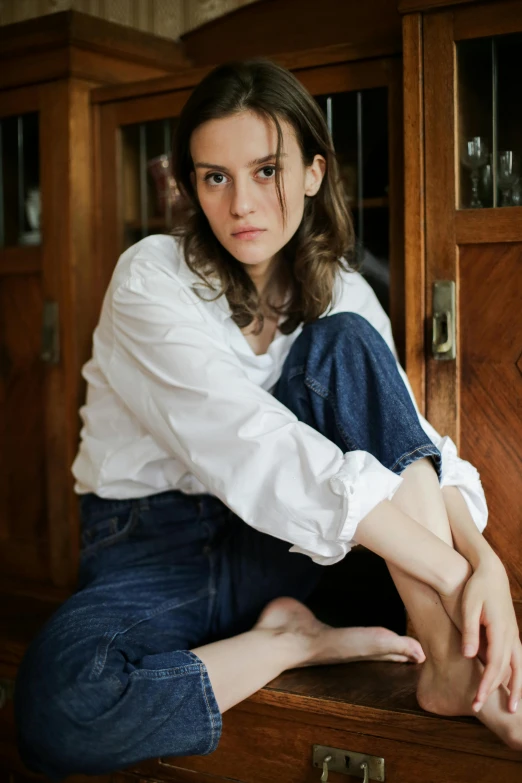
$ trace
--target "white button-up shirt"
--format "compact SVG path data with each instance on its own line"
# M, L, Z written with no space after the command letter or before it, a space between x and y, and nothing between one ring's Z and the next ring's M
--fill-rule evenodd
M80 410L83 423L80 448L72 468L78 493L93 492L103 498L134 498L177 489L189 494L206 492L216 496L250 526L293 544L291 551L308 554L315 562L327 565L341 560L354 544L354 534L361 519L382 500L391 498L403 480L363 450L344 453L330 440L300 420L270 393L281 374L283 363L302 327L287 336L277 332L266 354L256 355L233 319L225 296L205 302L192 289L202 281L187 268L179 242L170 236L155 235L144 239L121 254L105 297L98 326L94 332L92 357L82 370L88 384L86 404ZM487 507L478 472L470 463L459 458L453 441L439 435L419 413L420 424L442 453L442 485L458 485L478 528L482 531L487 522ZM397 358L389 320L370 286L358 272L342 273L338 277L331 313L351 311L361 314L379 331ZM397 366L413 399L405 372Z

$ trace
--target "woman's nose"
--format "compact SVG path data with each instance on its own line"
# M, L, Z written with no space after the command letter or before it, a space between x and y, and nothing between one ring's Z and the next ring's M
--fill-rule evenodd
M230 208L233 215L238 216L242 216L251 212L254 211L254 194L252 190L254 184L246 181L235 181L232 190L231 203Z

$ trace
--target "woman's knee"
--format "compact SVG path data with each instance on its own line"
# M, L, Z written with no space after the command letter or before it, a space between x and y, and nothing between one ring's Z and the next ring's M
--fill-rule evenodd
M29 769L56 779L77 773L89 773L99 762L99 750L102 744L97 725L97 714L101 710L95 707L96 702L107 701L107 682L102 679L90 688L82 688L75 680L78 671L87 670L92 667L91 658L86 646L81 663L79 652L81 645L78 641L74 654L74 665L68 666L58 651L53 655L49 645L30 648L21 665L17 676L14 699L15 716L20 756Z
M393 358L389 347L384 339L374 326L365 318L356 312L342 312L321 318L305 326L303 330L303 339L309 342L309 349L313 351L316 346L321 349L326 347L330 351L335 350L336 346L340 347L345 355L346 351L370 353L382 357L385 353L388 357Z
M207 754L216 748L221 732L221 718L208 677L199 660L190 652L182 651L150 657L162 659L149 669L141 658L132 664L114 646L109 649L102 668L97 667L92 644L78 639L74 650L69 647L68 657L74 660L64 677L64 667L52 664L50 655L30 651L22 663L15 691L15 711L20 755L30 769L54 778L61 778L74 774L106 774L153 756Z

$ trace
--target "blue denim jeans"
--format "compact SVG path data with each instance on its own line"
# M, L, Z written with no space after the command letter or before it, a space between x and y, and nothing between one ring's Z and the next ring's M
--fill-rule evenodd
M89 494L81 497L82 547L78 589L57 611L30 646L21 665L15 689L15 710L21 755L28 767L58 780L73 773L104 774L148 758L210 753L218 746L222 720L206 668L191 648L251 629L263 607L274 597L285 595L306 601L325 570L303 555L288 552L290 544L252 529L215 497L170 491L144 498L115 501ZM421 428L413 406L385 341L365 319L353 313L342 313L308 324L292 346L274 395L300 419L324 434L344 451L367 450L398 475L414 460L430 456L440 477L440 454Z

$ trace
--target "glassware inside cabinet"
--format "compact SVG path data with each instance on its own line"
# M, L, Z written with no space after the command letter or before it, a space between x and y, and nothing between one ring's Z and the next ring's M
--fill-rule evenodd
M372 286L385 310L389 313L389 187L388 132L388 91L386 87L337 93L314 96L326 118L340 166L342 180L352 212L356 237L355 262L360 265L359 270Z
M0 247L10 247L22 245L37 245L41 243L41 217L39 139L39 123L38 112L0 118Z
M171 226L172 208L178 196L176 184L172 174L172 142L176 119L163 119L161 120L124 126L121 135L121 208L123 219L123 246L127 248L147 235L166 232Z
M517 206L522 205L521 165L522 147L522 107L517 97L522 76L522 62L520 58L522 34L513 34L459 42L457 46L458 70L458 137L460 169L458 205L460 209Z

